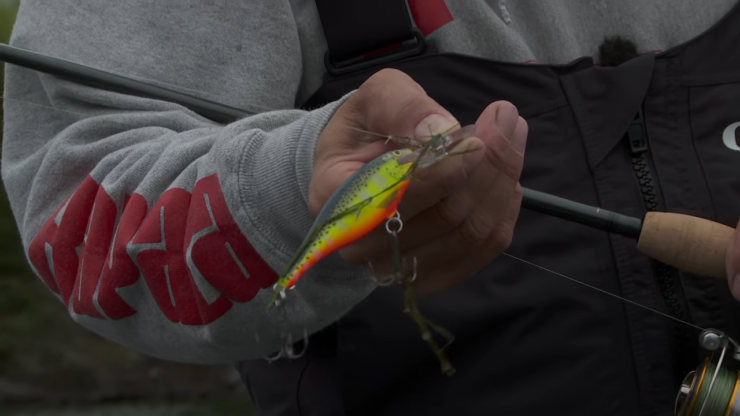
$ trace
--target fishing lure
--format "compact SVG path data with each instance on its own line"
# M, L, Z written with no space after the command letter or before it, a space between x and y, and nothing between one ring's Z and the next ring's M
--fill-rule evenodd
M384 221L393 216L409 184L413 174L417 169L429 166L450 155L468 152L449 153L450 149L475 132L475 126L469 126L448 134L454 127L441 134L434 135L427 141L415 146L414 150L407 148L392 150L378 157L357 170L333 193L316 218L308 234L274 287L274 293L269 306L273 305L279 297L285 297L285 289L292 289L300 278L312 267L328 255L348 245L369 233Z
M287 289L292 289L300 278L312 267L329 254L355 241L368 233L396 212L396 208L408 186L410 181L408 174L412 167L410 163L402 164L398 162L399 158L413 152L409 149L398 149L383 154L352 174L331 196L317 217L306 238L288 265L287 272L282 275L274 287L275 291L271 304L275 302L277 297Z
M294 288L298 280L312 267L328 255L368 234L386 220L386 230L393 238L393 261L394 271L390 281L384 284L375 279L381 285L404 283L405 311L420 328L423 340L428 343L440 362L443 374L450 375L454 373L454 369L445 355L443 350L455 339L448 331L430 321L420 313L417 306L412 284L416 277L416 257L412 276L405 276L398 235L403 226L397 208L417 169L429 166L451 155L463 154L478 149L470 149L457 152L450 152L456 145L474 134L476 127L472 125L450 132L455 126L441 134L430 134L429 140L412 144L412 139L389 136L388 141L401 142L410 147L390 151L380 156L353 173L331 196L315 220L308 234L274 287L274 293L269 306L278 304L278 313L282 316L286 289ZM434 338L433 332L442 336L447 341L441 348ZM286 344L283 349L292 353L292 345ZM281 352L277 357L292 356Z

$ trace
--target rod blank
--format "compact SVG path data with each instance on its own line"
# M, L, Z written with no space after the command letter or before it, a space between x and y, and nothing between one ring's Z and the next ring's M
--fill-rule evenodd
M627 216L603 209L579 203L552 195L522 187L523 198L522 207L556 217L627 237L638 239L642 228L642 221L637 218Z
M229 123L250 115L246 111L155 85L72 62L40 54L0 43L0 60L12 64L70 80L79 83L94 87L127 94L141 96L179 104L207 118L219 123Z

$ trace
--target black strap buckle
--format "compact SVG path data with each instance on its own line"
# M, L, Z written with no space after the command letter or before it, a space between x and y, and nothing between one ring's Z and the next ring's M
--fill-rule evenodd
M328 50L324 57L325 65L329 73L334 76L338 76L366 69L375 66L384 65L396 61L423 54L426 50L427 46L425 36L418 28L414 27L412 31L414 35L415 42L407 45L403 45L390 51L383 52L368 58L361 56L337 63L331 57Z

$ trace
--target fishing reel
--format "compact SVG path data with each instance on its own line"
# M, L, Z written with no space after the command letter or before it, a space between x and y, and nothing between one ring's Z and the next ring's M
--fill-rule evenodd
M740 385L740 372L732 370L728 367L740 364L740 344L722 332L713 329L703 330L699 338L699 342L702 348L712 352L711 356L704 361L696 370L689 373L682 383L676 402L675 409L677 416L740 416L740 396L738 392Z

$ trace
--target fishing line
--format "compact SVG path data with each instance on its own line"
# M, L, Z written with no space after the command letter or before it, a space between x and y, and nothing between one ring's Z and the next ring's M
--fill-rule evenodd
M610 296L614 297L623 301L642 308L681 323L703 331L706 329L691 323L682 320L667 314L648 307L620 296L599 288L563 274L512 255L504 252L503 255L548 272L564 278Z
M694 407L692 414L716 415L725 414L728 404L732 402L735 390L738 380L737 373L723 367L717 368L716 363L707 361L705 364L704 374L704 379L697 393L696 403L703 404L700 408ZM713 385L706 382L710 379L709 375L714 373L718 371ZM711 386L711 396L709 393Z

